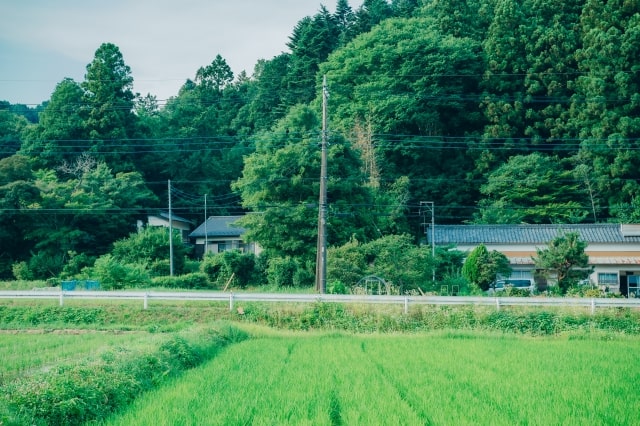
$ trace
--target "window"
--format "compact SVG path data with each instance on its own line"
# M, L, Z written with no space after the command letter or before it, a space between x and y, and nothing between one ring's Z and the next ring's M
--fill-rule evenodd
M532 271L528 270L513 270L509 278L512 279L532 279L533 277Z
M614 286L618 285L618 277L617 273L598 273L598 284L601 285Z
M640 297L640 275L630 275L632 276L628 276L628 295L632 297Z

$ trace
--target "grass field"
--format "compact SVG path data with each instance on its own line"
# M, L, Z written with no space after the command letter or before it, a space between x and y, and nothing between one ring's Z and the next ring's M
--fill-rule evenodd
M31 373L40 370L45 370L51 366L78 361L93 356L117 346L124 346L128 347L152 344L156 336L139 333L109 333L87 332L76 330L59 331L54 333L37 330L32 330L31 332L23 333L10 332L0 333L0 368L0 383L8 381L20 375Z
M640 422L640 401L638 397L640 374L636 361L640 343L638 337L587 336L536 338L483 333L441 332L436 334L355 336L340 334L288 335L257 338L228 347L217 358L137 400L125 413L109 420L107 425L341 425L450 425L454 424L497 425L530 424L535 425L631 425Z
M0 425L108 424L113 425L269 425L292 424L326 425L575 424L640 424L638 353L640 349L640 312L628 309L606 309L591 315L588 311L560 308L552 310L517 308L496 310L480 307L414 307L407 315L398 307L345 306L336 304L288 305L245 304L242 315L219 303L155 303L146 310L131 301L102 303L73 301L61 307L50 301L5 301L0 308ZM117 411L118 416L103 421Z

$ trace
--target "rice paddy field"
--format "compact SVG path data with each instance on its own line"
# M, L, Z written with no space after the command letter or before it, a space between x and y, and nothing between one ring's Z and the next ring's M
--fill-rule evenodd
M0 303L0 426L43 425L554 425L640 425L640 312L616 308L592 314L571 309L502 309L498 311L477 307L426 307L412 310L408 315L394 308L332 305L287 306L245 305L241 315L220 304L158 303L143 311L137 303L70 303L62 307L46 302L21 302Z
M160 336L138 332L134 333L108 332L89 332L85 330L59 330L55 331L37 330L32 329L27 332L6 331L0 333L0 384L19 376L39 371L45 371L52 366L69 363L98 355L102 352L117 347L132 347L152 344Z
M278 334L266 333L227 347L215 358L139 398L123 412L107 420L106 425L465 425L640 425L640 370L638 360L640 340L637 336L609 335L580 335L552 337L531 337L481 332L452 331L409 335L356 335L336 333Z

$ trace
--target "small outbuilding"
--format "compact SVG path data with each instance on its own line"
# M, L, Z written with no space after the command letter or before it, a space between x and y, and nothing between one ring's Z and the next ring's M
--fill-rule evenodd
M160 226L168 228L171 226L175 230L179 230L184 243L189 243L189 234L193 228L194 222L174 214L170 216L168 212L158 212L160 213L149 215L147 217L147 226L156 227ZM138 227L142 227L142 224L138 222Z

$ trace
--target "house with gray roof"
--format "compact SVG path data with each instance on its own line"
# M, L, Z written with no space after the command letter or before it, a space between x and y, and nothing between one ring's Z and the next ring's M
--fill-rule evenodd
M235 223L243 216L211 216L194 230L189 235L190 240L194 243L196 256L201 257L208 253L216 254L228 250L239 250L246 253L252 253L258 255L261 250L259 246L254 243L244 241L243 236L246 230Z
M538 280L533 259L537 253L535 249L545 249L550 241L560 235L572 232L577 233L583 241L587 242L586 253L589 257L589 263L594 269L589 278L591 282L614 292L619 292L626 296L640 296L640 224L566 224L562 225L437 225L425 232L429 239L432 234L435 245L453 245L460 250L469 252L481 244L485 245L487 249L501 252L509 259L513 272L510 278Z

